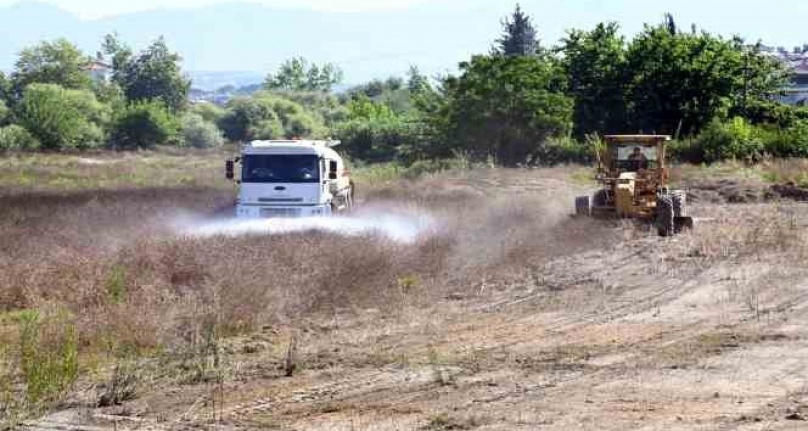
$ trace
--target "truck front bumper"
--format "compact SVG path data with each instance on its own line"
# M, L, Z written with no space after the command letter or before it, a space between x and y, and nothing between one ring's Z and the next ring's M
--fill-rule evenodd
M242 219L279 218L317 217L331 215L331 206L327 205L309 206L272 206L250 205L236 205L236 217Z

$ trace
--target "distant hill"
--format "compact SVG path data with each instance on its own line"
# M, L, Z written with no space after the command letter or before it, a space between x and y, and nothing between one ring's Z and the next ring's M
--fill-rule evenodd
M23 48L44 39L67 37L91 55L97 51L104 33L117 32L123 40L139 49L160 35L166 36L169 46L183 54L185 69L193 72L196 87L211 89L227 84L238 85L261 81L265 73L274 69L284 60L293 56L302 56L316 62L331 61L344 69L347 83L357 83L373 78L404 74L410 64L417 64L426 74L446 73L474 53L486 52L499 31L499 20L513 5L486 5L458 11L442 5L438 2L404 10L379 12L320 12L303 9L273 8L253 3L227 3L190 9L165 9L121 15L97 20L83 20L52 5L31 1L25 1L0 10L0 70L11 68L18 52ZM488 27L483 29L468 26L466 22L489 22Z
M210 91L216 90L226 86L231 86L235 88L240 88L255 84L263 83L266 74L260 72L220 71L207 72L201 71L189 71L188 74L193 83L193 87L198 89Z

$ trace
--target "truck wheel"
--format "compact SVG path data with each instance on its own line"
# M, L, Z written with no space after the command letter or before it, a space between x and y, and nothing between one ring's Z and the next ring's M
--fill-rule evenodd
M575 212L576 216L591 216L591 205L589 196L582 196L575 199Z
M350 194L351 201L354 202L355 200L356 191L356 187L354 182L351 178L351 180L349 180Z
M347 207L350 211L354 208L355 204L355 186L353 181L351 180L349 183L349 191L347 197L348 202Z
M670 195L660 195L657 197L656 216L656 222L659 236L666 237L673 235L675 232L675 217L674 213L673 202Z

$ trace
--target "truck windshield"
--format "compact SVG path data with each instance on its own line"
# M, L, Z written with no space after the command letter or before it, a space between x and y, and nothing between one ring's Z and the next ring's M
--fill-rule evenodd
M242 182L247 183L317 183L320 179L318 157L313 155L245 155L242 159Z

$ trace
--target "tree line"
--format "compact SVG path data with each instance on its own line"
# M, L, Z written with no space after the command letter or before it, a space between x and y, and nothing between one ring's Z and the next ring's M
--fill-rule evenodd
M260 91L233 99L224 106L188 103L189 82L182 73L180 56L170 51L162 37L137 53L113 35L107 36L95 58L85 55L67 41L45 42L22 51L11 75L0 75L0 150L113 148L118 149L148 148L158 145L208 147L231 141L304 137L341 139L351 158L370 162L436 160L462 155L473 160L491 160L507 166L591 161L593 144L605 133L661 133L675 136L674 155L683 160L698 162L731 158L753 160L768 156L808 157L808 110L782 104L777 100L790 75L784 64L738 37L726 38L695 28L681 29L670 14L627 41L616 23L602 23L589 30L571 30L556 46L543 46L530 17L519 6L502 24L503 34L486 53L462 62L456 75L427 78L414 65L404 78L379 79L335 93L334 88L343 81L342 71L333 64L312 64L299 57L287 61L267 77ZM112 64L110 81L91 80L85 68L94 58Z

